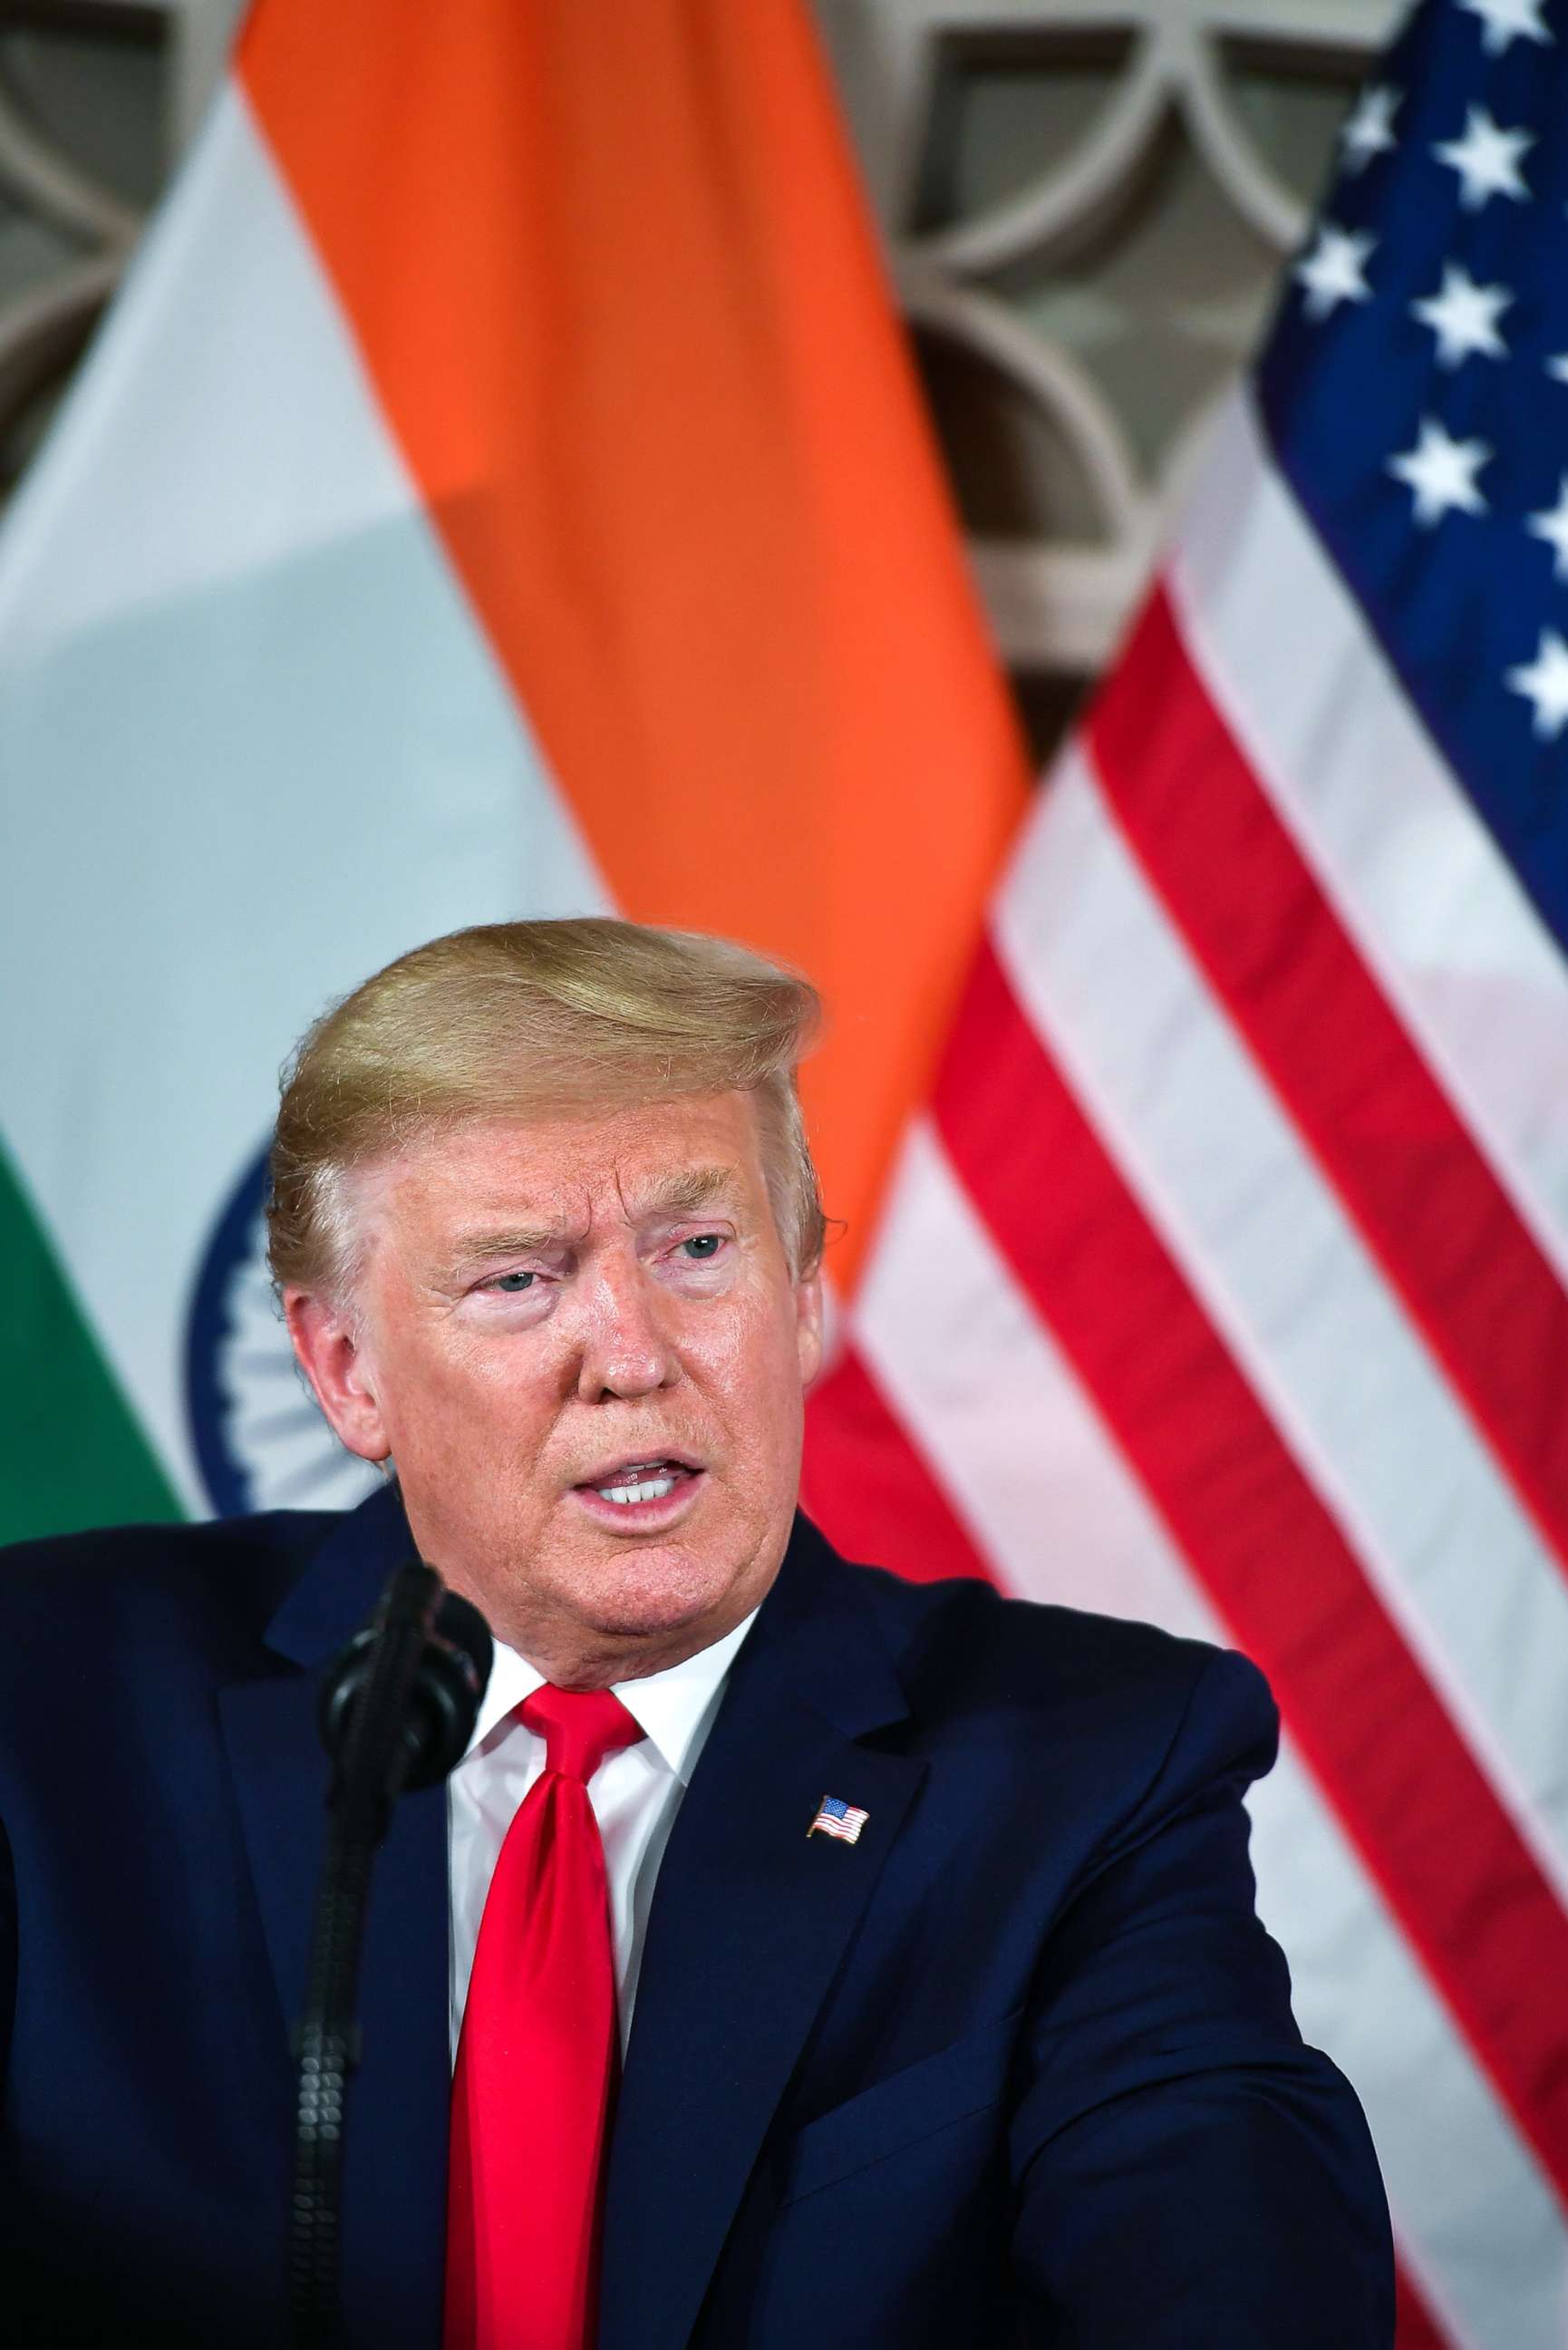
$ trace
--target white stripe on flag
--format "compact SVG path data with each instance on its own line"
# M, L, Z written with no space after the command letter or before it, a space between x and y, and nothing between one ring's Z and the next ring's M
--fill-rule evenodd
M1226 1020L1130 854L1082 754L1063 760L1000 895L993 931L1016 997L1085 1104L1132 1189L1314 1488L1329 1506L1554 1887L1568 1893L1568 1794L1562 1771L1563 1690L1568 1686L1568 1580L1518 1506L1478 1435Z
M1385 2177L1401 2255L1448 2334L1476 2350L1561 2350L1568 2296L1568 2231L1560 2205L1509 2114L1475 2063L1413 1951L1287 1737L1275 1770L1250 1793L1260 1913L1290 1959L1294 2009L1304 2037L1330 2053L1362 2096Z
M1092 1471L1107 1439L1048 1332L1012 1279L984 1226L968 1207L932 1126L923 1118L909 1133L890 1191L880 1236L852 1312L854 1340L890 1403L912 1430L940 1428L940 1444L922 1443L926 1461L985 1556L1031 1565L1025 1586L1033 1596L1161 1624L1208 1638L1210 1617L1185 1569L1158 1579L1146 1538L1147 1512L1123 1510Z
M0 577L0 773L29 779L29 825L0 868L0 989L32 1010L27 1055L4 1075L5 1132L75 1288L163 1461L192 1507L205 1508L188 1446L182 1386L183 1305L209 1224L270 1123L279 1063L309 1018L393 954L453 926L523 914L605 910L607 898L448 566L367 387L344 322L242 101L226 94L9 526ZM167 421L176 381L180 412L223 419L210 436L184 436ZM260 663L271 678L265 697L247 688Z
M1071 1368L1019 1292L929 1127L920 1123L905 1146L871 1270L853 1314L856 1344L923 1457L1006 1587L1033 1599L1145 1618L1192 1638L1228 1638ZM1355 2084L1367 2110L1405 2251L1418 2282L1459 2344L1479 2350L1560 2350L1560 2282L1568 2272L1568 2230L1533 2158L1469 2053L1290 1742L1251 1800L1261 1912L1290 1959L1297 2015L1308 2038L1329 2048Z
M1270 459L1247 392L1228 402L1198 478L1167 570L1172 604L1189 656L1254 774L1388 997L1452 1097L1538 1242L1559 1270L1568 1274L1568 967L1510 868L1407 703L1353 599Z

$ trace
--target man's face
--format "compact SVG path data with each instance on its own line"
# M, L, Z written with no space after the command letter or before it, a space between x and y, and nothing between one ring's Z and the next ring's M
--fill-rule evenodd
M421 1555L484 1610L497 1633L556 1679L624 1679L667 1665L720 1638L756 1605L773 1580L786 1544L798 1483L804 1390L820 1363L820 1288L793 1278L768 1201L753 1099L734 1093L642 1106L602 1117L481 1123L425 1142L363 1174L357 1189L367 1243L352 1327L321 1299L292 1292L286 1301L297 1350L336 1430L357 1453L393 1460Z

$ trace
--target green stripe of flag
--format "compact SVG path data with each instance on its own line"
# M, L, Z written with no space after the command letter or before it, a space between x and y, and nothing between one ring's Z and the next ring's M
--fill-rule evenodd
M5 1301L0 1332L0 1542L116 1523L178 1520L183 1513L154 1453L127 1405L5 1158L0 1149L0 1297Z

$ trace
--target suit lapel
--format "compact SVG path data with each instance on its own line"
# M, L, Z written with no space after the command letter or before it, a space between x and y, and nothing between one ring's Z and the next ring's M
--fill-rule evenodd
M375 1868L360 1987L361 2061L349 2084L343 2199L343 2299L351 2337L367 2341L435 2344L440 2334L450 2068L448 2048L447 1861L443 1788L401 1798ZM303 2001L317 1884L325 1843L327 1767L315 1717L325 1667L369 1615L389 1573L411 1546L397 1494L388 1490L343 1522L322 1547L268 1627L266 1641L279 1662L272 1677L234 1685L221 1694L220 1711L255 1890L280 2003L280 2029L297 2019Z
M722 1709L684 1800L659 1874L608 2173L599 2350L678 2350L688 2339L732 2220L777 2105L926 1766L855 1742L907 1715L907 1703L882 1640L840 1565L805 1522L799 1520L784 1568L733 1669ZM839 1795L870 1814L854 1845L806 1833L824 1794Z

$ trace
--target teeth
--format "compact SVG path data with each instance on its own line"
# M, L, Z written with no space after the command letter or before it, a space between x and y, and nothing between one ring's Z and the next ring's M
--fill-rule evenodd
M642 1479L636 1482L597 1489L601 1498L623 1506L661 1499L671 1491L677 1480L673 1474L661 1473Z

